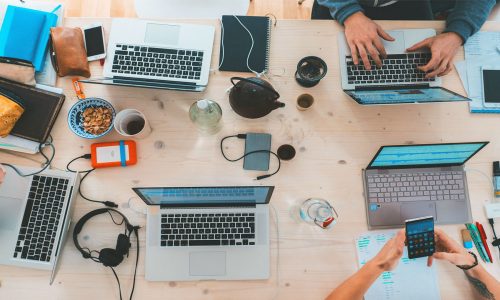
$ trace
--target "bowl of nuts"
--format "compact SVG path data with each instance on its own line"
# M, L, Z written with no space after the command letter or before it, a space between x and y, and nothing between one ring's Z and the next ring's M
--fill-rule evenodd
M72 106L68 114L68 124L70 129L77 135L83 138L92 139L101 137L107 134L113 127L113 120L115 115L115 111L112 105L105 100L98 98L86 98L79 101Z

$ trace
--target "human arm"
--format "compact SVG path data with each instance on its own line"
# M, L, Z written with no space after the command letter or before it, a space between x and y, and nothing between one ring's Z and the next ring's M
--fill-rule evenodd
M418 43L407 49L409 51L415 51L421 49L427 48L431 51L432 57L430 61L425 65L419 67L420 70L427 73L426 78L431 78L437 76L443 76L449 73L453 67L452 61L458 50L472 34L478 31L487 18L496 0L458 0L448 16L446 28L443 33L437 35L426 39Z
M462 266L469 266L473 265L475 258L464 248L452 239L441 230L437 228L435 229L436 245L436 253L428 259L428 265L431 266L434 259L443 260L447 261L455 265ZM485 299L500 299L500 282L487 272L482 265L478 265L468 270L464 270L466 277L478 293Z
M388 241L376 256L365 264L361 269L350 277L330 293L326 300L355 300L364 298L363 296L376 279L385 271L390 271L396 268L403 253L405 238L404 230L400 230L395 237Z
M342 25L344 25L345 20L350 16L355 13L359 11L363 11L362 7L357 0L317 0L318 4L327 8L328 8L333 19L338 21Z

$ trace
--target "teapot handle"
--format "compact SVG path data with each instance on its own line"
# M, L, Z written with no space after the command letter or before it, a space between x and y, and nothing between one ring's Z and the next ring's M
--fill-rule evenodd
M246 78L240 77L232 77L230 80L234 87L234 84L235 86L234 80L245 81L245 82L253 84L263 88L271 92L278 98L280 97L280 94L275 90L274 89L257 82L250 80Z

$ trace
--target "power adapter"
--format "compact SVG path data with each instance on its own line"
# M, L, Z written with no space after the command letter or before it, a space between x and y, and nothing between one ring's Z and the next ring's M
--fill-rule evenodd
M485 211L488 219L491 219L500 218L500 202L493 202L495 203L491 203L485 204Z

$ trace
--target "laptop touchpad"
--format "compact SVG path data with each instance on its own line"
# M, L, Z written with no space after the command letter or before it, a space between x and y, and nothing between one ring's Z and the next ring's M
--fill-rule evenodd
M151 44L176 45L178 44L179 39L180 27L176 25L159 24L153 23L148 23L147 25L145 37L145 42Z
M190 269L190 275L195 276L221 276L226 274L226 252L220 251L216 252L213 251L209 252L191 252L190 255L189 267Z
M401 205L401 216L403 224L405 220L422 217L429 216L433 216L436 221L436 211L434 202L429 202L423 201L421 202L405 203Z
M404 31L400 31L396 30L397 31L388 31L388 33L396 40L394 41L387 41L381 38L380 38L386 51L386 53L391 54L398 54L405 53L406 49L405 48L405 38Z

